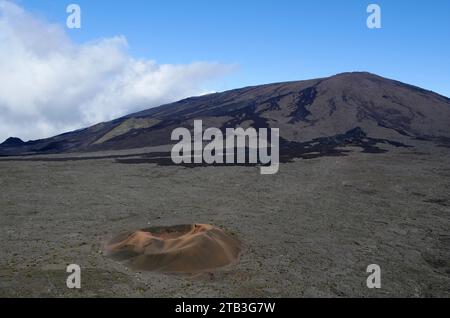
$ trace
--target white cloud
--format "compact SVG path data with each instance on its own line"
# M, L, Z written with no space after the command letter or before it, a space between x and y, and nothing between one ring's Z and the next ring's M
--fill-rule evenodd
M71 41L65 33L62 26L51 24L32 15L16 4L5 0L0 0L0 141L10 136L16 136L26 140L42 138L116 118L129 113L156 106L190 96L206 93L201 85L218 76L222 76L232 70L233 66L216 63L200 62L183 65L161 65L152 60L138 60L130 57L127 51L128 44L125 38L121 36L96 41L79 45Z

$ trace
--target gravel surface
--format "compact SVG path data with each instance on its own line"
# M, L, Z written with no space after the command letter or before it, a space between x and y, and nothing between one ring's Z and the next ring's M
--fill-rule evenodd
M450 297L450 149L436 148L428 153L401 149L382 154L365 154L356 152L344 157L325 157L282 164L277 175L261 176L258 167L164 167L153 164L120 164L113 158L59 162L45 161L0 161L0 297L261 297ZM123 231L132 231L152 226L165 226L196 223L211 224L222 228L241 239L243 249L240 262L216 272L196 275L172 275L154 272L135 272L104 256L101 246L110 238ZM73 263L82 266L82 289L69 291L66 286L66 266ZM368 289L366 285L368 264L379 264L382 271L382 289Z

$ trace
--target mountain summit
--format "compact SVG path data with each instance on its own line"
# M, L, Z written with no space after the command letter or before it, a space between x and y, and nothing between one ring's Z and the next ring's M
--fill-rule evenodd
M361 140L386 141L399 144L409 140L450 141L450 99L430 91L368 73L359 72L339 74L331 77L301 81L270 84L244 88L187 99L139 112L108 122L98 124L88 128L37 141L6 143L0 145L0 154L10 155L127 149L169 144L172 130L178 127L192 128L194 119L203 119L204 127L233 128L231 127L279 128L281 137L285 145L328 140L352 140L351 143L361 143Z

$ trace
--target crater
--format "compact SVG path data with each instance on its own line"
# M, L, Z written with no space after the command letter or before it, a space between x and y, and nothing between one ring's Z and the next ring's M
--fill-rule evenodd
M132 232L123 232L112 239L103 247L107 256L115 260L123 262L132 269L143 271L155 271L167 273L192 273L209 272L232 264L238 261L241 251L241 245L238 239L219 228L206 224L195 224L191 225L179 225L167 227L153 227Z

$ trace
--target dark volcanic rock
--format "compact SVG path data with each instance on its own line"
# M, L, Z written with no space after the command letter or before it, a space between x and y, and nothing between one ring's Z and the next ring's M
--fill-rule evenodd
M395 146L408 144L409 139L433 142L446 147L450 138L450 102L448 98L426 90L368 73L344 73L327 78L304 81L280 83L249 87L192 98L135 113L109 122L46 139L23 143L16 139L9 140L0 146L0 155L79 152L88 151L128 149L169 144L172 130L179 127L192 128L194 120L203 119L204 128L215 127L222 129L236 127L279 128L281 137L285 144L295 149L304 147L309 143L320 143L323 148L320 152L334 153L336 145L347 144L359 145L367 152L383 152L375 145L381 141Z
M10 137L2 143L1 142L0 147L14 147L23 145L24 143L20 138L12 137Z

